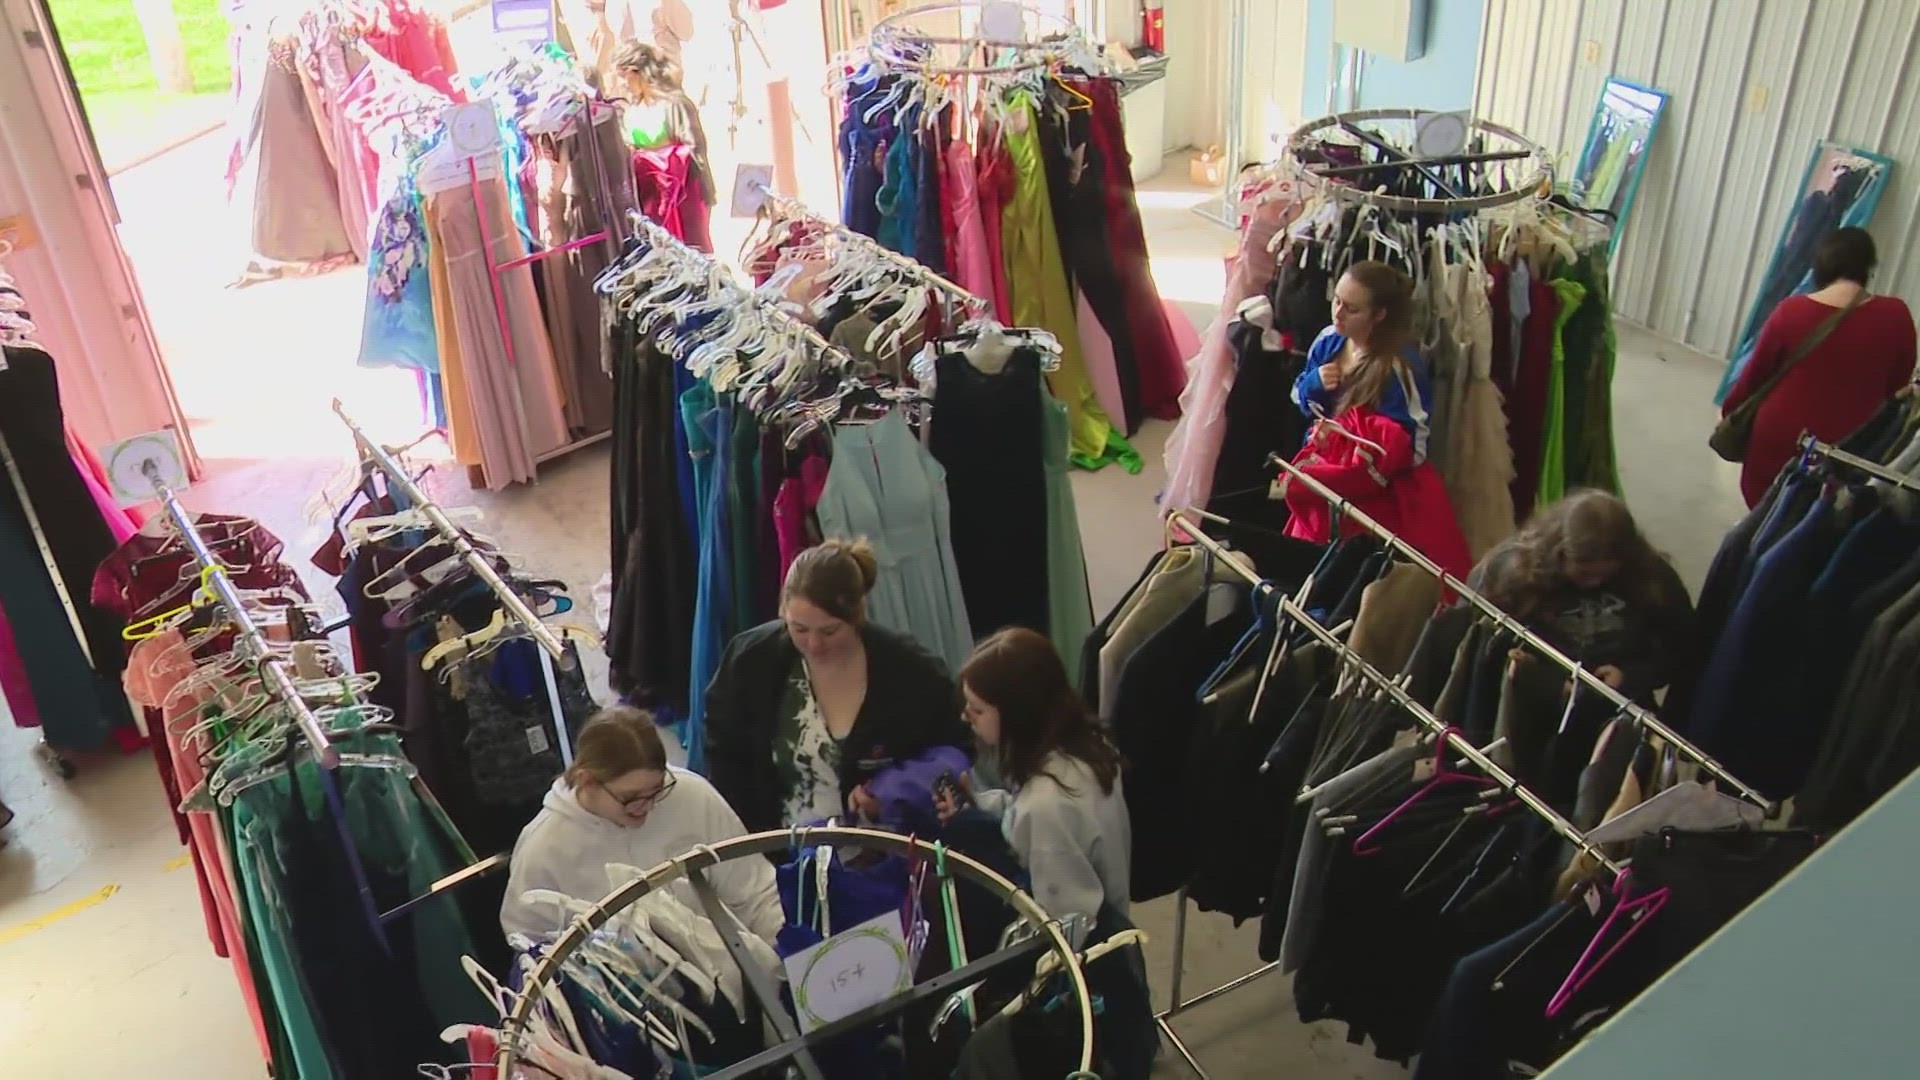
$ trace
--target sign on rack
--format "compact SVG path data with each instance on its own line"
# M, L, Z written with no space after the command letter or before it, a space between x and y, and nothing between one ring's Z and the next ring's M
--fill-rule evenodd
M910 950L901 929L901 915L890 911L784 959L801 1029L806 1033L909 990L913 984L913 967Z
M170 428L131 437L107 447L100 453L111 491L119 507L127 507L152 502L157 498L153 480L154 475L176 493L186 490L190 483L176 434Z

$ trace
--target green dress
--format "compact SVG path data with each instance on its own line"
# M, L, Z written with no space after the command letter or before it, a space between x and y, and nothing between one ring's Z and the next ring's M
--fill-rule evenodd
M1080 672L1079 657L1093 624L1089 586L1070 473L1069 446L1071 424L1067 408L1043 387L1043 449L1046 456L1046 489L1048 505L1047 566L1049 589L1049 624L1053 643L1070 671Z
M1014 167L1013 193L1002 214L1003 257L1012 295L1013 321L1016 326L1045 328L1059 340L1062 352L1060 367L1047 380L1054 394L1069 410L1072 460L1083 467L1096 468L1127 456L1138 457L1101 407L1083 356L1078 330L1078 312L1060 252L1037 122L1030 99L1018 94L1013 103L1013 115L1001 129L1006 149Z
M1564 337L1568 323L1579 309L1587 291L1579 282L1557 277L1551 283L1561 303L1555 323L1551 357L1549 388L1542 438L1542 463L1535 506L1541 507L1558 500L1566 492L1566 360Z

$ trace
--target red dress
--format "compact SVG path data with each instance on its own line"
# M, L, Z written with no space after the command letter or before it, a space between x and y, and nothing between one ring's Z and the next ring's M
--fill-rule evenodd
M1742 490L1749 507L1757 504L1782 468L1797 452L1797 441L1804 431L1830 443L1844 438L1865 423L1881 405L1911 378L1917 357L1914 319L1905 302L1892 296L1875 296L1847 315L1813 351L1801 359L1759 407L1741 477ZM1723 403L1728 413L1747 398L1835 309L1803 294L1785 299L1766 321L1745 368Z

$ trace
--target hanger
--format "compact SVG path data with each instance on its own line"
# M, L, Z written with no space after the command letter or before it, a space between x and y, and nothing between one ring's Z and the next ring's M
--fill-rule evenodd
M1498 786L1496 781L1486 777L1457 770L1446 764L1445 757L1449 744L1448 734L1457 734L1459 729L1449 726L1437 736L1432 778L1356 840L1352 848L1354 855L1376 855L1382 850L1377 841L1388 826L1400 818L1430 795L1444 787L1467 786L1483 787Z
M1630 896L1627 886L1631 870L1623 870L1613 884L1613 893L1616 903L1546 1007L1545 1015L1550 1018L1559 1015L1582 987L1635 936L1647 926L1652 916L1664 907L1670 898L1671 887L1662 886L1638 897ZM1595 955L1617 923L1624 920L1630 924L1603 954Z
M420 665L423 670L432 670L443 660L457 656L461 659L473 659L486 654L507 641L519 639L528 629L509 619L504 606L495 609L487 624L478 630L437 644L422 657ZM544 623L546 627L558 636L591 646L599 645L599 636L584 627L571 623Z

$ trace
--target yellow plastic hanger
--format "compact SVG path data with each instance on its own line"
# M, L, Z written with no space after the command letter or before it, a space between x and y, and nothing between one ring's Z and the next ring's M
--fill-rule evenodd
M176 617L189 613L198 607L215 599L209 585L212 574L225 568L214 565L202 568L198 587L188 603L153 616L130 623L123 628L121 635L125 641L140 641L159 636L166 631L168 623Z

